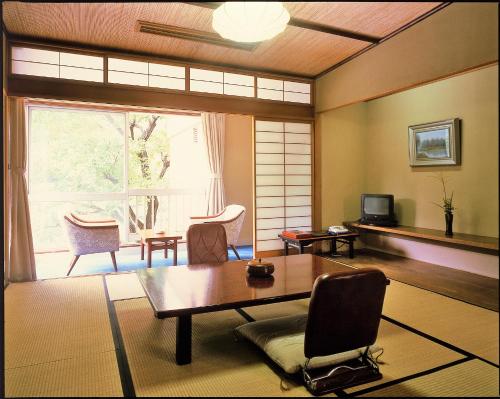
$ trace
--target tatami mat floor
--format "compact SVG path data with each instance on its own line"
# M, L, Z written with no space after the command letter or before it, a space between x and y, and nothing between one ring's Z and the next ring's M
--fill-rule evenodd
M136 396L311 396L305 388L270 365L264 354L245 341L236 341L232 333L233 328L248 321L234 310L193 316L193 363L180 367L175 364L175 319L155 319L153 313L134 272L114 275L79 277L9 285L4 292L5 304L5 397L28 396L123 396L123 392L130 394L129 385ZM385 319L381 323L377 343L385 349L380 367L384 379L345 390L343 394L361 396L498 396L498 317L498 313L461 302L421 289L391 280L384 306ZM242 309L251 317L257 319L307 312L308 299Z

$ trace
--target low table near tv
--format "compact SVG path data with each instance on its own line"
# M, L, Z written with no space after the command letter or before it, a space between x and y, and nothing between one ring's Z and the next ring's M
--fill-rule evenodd
M311 232L311 236L303 238L293 238L282 233L278 235L282 240L284 244L284 251L285 255L288 255L289 246L295 247L299 250L299 254L304 254L304 247L308 246L315 242L327 240L331 242L331 256L339 256L337 252L337 241L348 244L349 248L349 257L354 259L354 242L357 236L359 238L359 233L352 232L333 235L323 232Z

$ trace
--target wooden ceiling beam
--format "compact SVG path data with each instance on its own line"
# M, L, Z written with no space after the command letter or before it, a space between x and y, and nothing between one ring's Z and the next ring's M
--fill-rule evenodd
M291 17L288 25L310 30L317 31L330 34L349 38L362 41L373 43L378 43L382 38L373 36L366 34L358 32L351 31L331 26L318 23L296 18Z
M372 43L379 43L382 38L373 36L367 34L356 32L327 25L292 17L288 23L289 26L294 26L299 28L322 32L325 33L349 38ZM186 2L184 3L211 9L217 9L223 2Z
M220 37L220 35L214 33L169 25L150 22L146 21L138 20L139 31L145 33L160 35L164 36L190 40L216 45L226 47L249 51L253 51L258 45L258 43L242 43L229 40Z

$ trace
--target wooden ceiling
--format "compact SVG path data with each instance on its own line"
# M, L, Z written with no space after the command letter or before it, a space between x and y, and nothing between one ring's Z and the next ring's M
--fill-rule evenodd
M214 33L211 25L212 9L187 3L39 3L3 1L3 20L9 36L29 38L141 53L187 61L230 66L307 77L313 77L372 45L368 42L289 25L283 33L272 39L259 44L252 51L196 41L140 32L137 20ZM373 36L382 39L441 5L437 2L322 2L285 2L285 6L293 18Z

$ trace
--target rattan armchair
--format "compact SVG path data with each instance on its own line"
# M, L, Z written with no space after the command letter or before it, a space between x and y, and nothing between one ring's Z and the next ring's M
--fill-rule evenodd
M64 214L64 221L71 251L73 255L67 275L68 277L81 255L96 253L110 252L111 257L115 271L117 271L117 266L115 252L119 250L119 232L118 223L113 219L103 219L95 220L85 219L81 216L72 213Z

